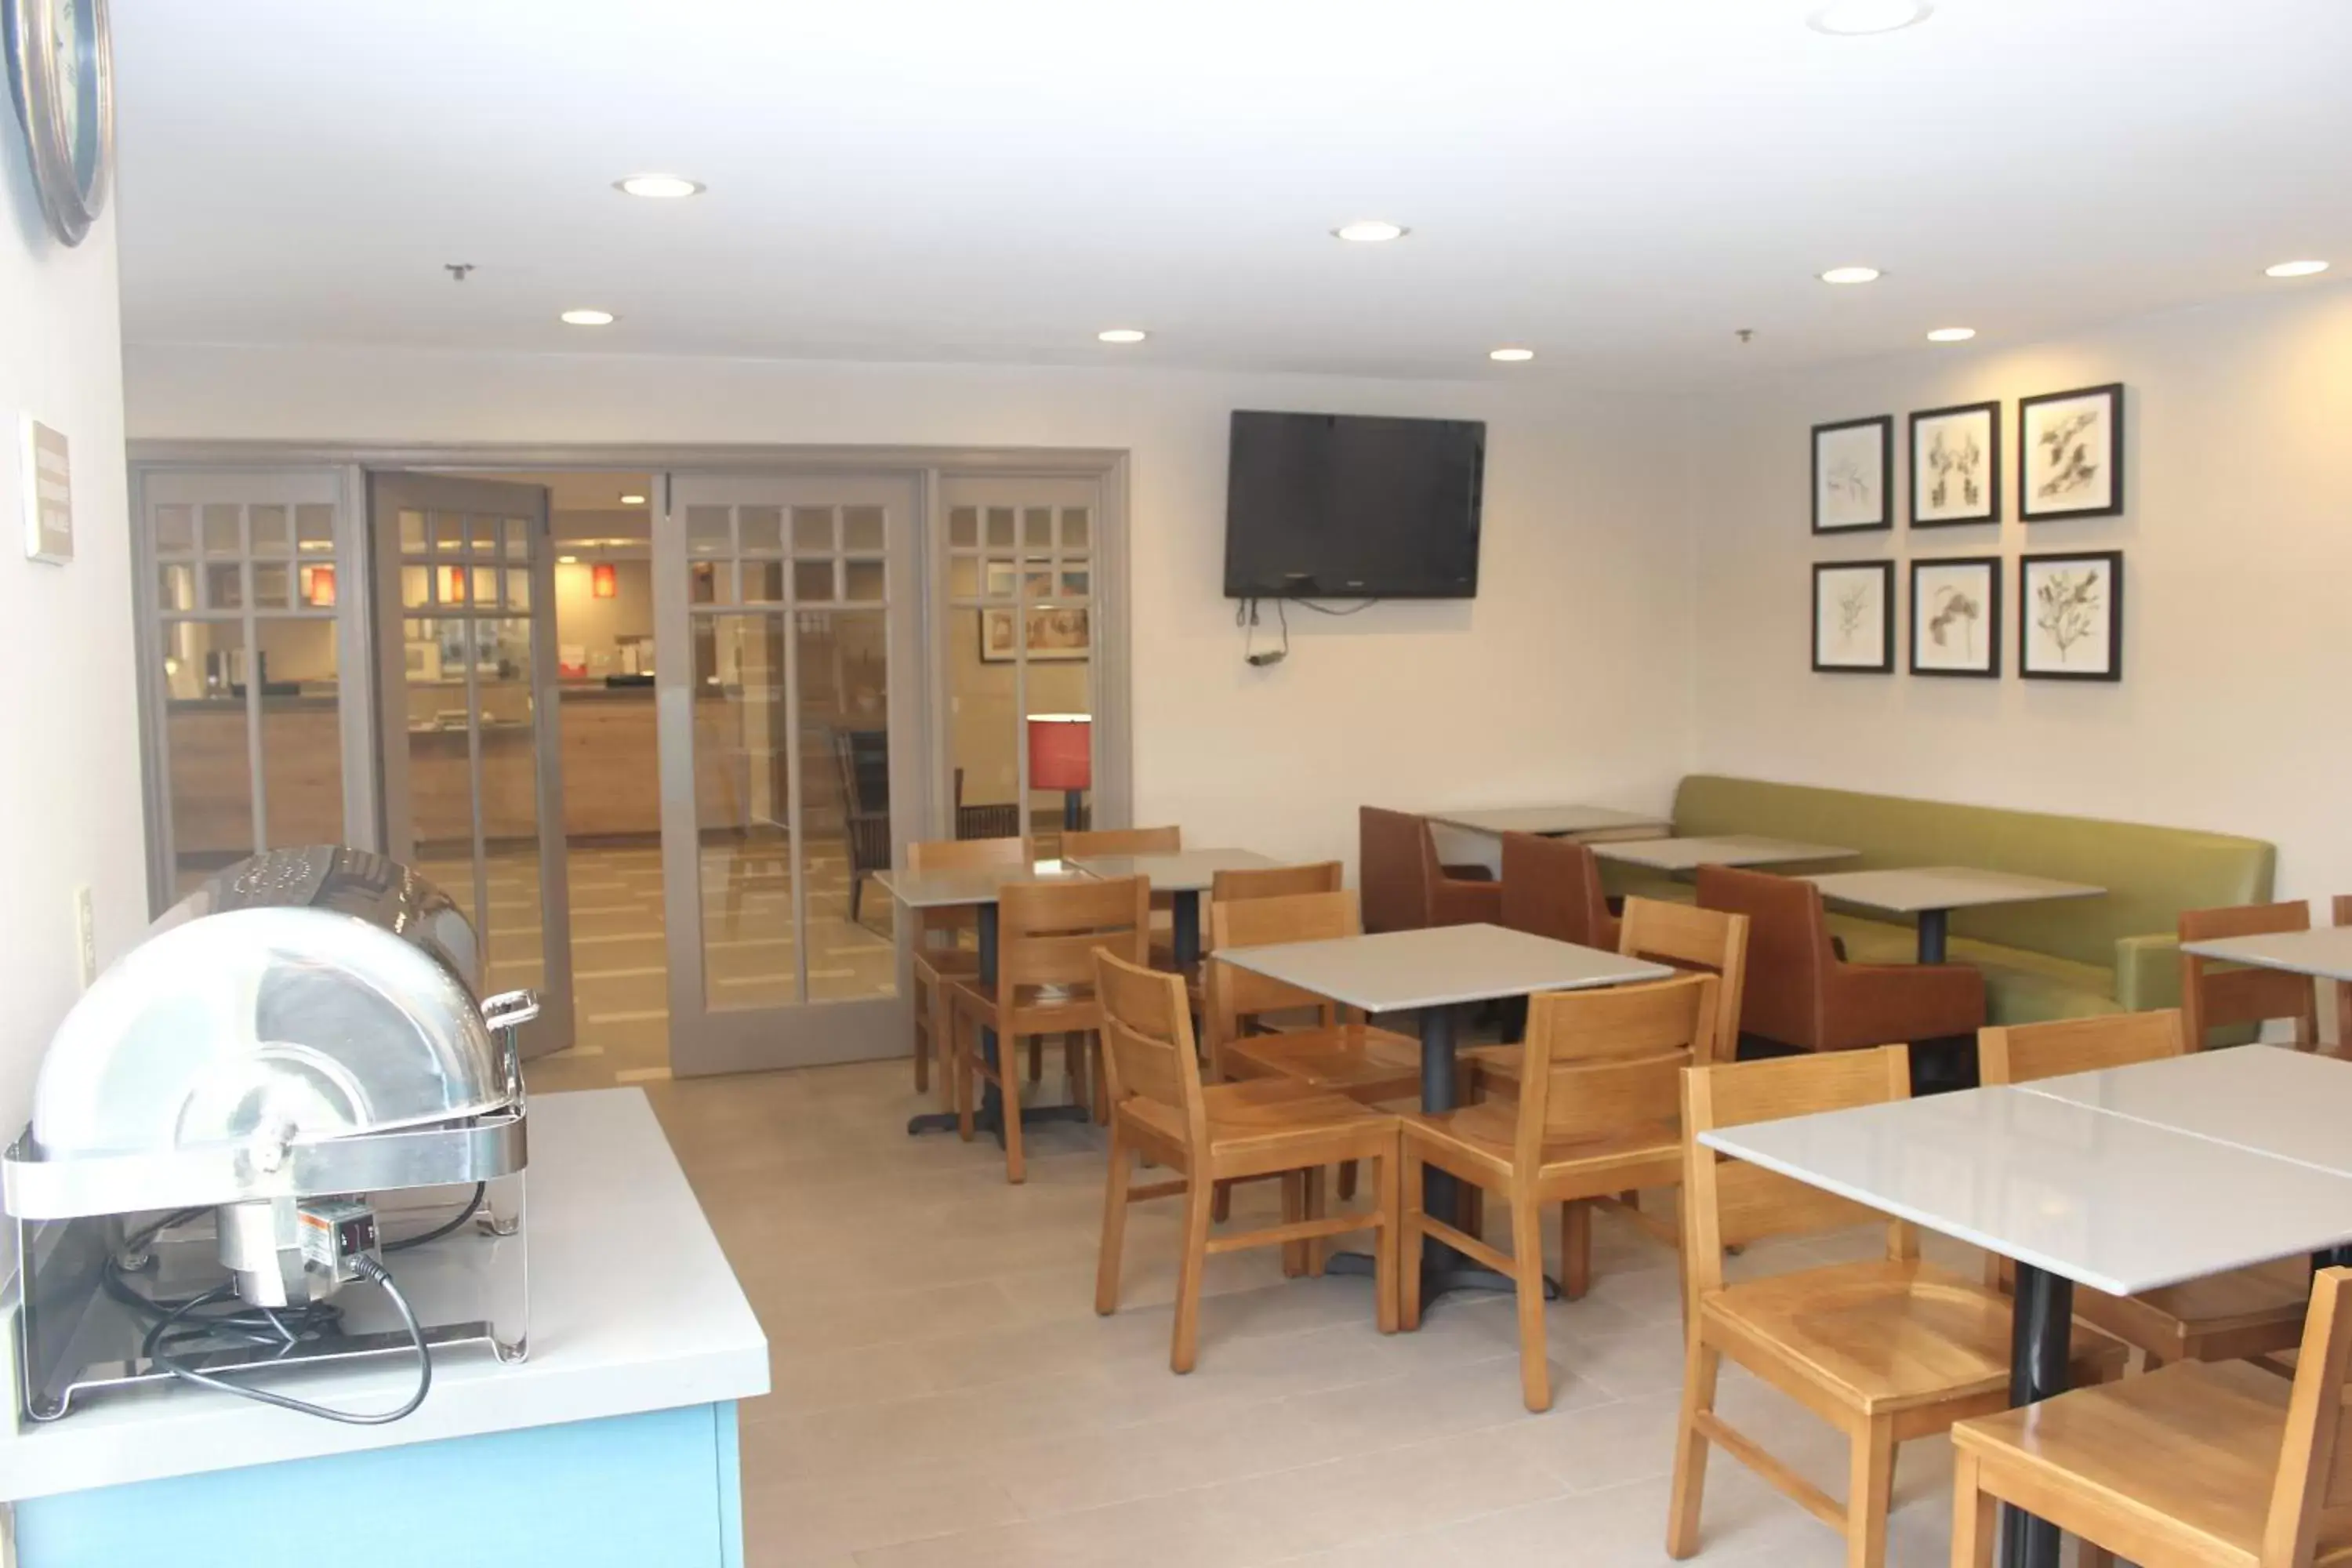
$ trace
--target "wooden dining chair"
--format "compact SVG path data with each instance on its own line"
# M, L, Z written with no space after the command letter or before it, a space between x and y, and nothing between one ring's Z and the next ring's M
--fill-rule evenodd
M1906 1100L1910 1092L1907 1047L1889 1046L1688 1069L1682 1084L1684 1262L1688 1298L1686 1361L1667 1530L1667 1552L1681 1560L1696 1552L1709 1447L1717 1446L1846 1538L1848 1568L1881 1568L1885 1556L1896 1446L2008 1405L2012 1314L2010 1301L1980 1284L1921 1261L1912 1225L1746 1162L1722 1158L1696 1140L1718 1128ZM1850 1448L1848 1497L1840 1504L1715 1411L1718 1368L1726 1356L1843 1430ZM1885 1257L1727 1283L1723 1262L1726 1247L1866 1225L1885 1226ZM2124 1347L2079 1324L2072 1333L2070 1374L2077 1384L2104 1379L2122 1364Z
M2210 1031L2221 1028L2243 1029L2275 1019L2291 1020L2296 1049L2311 1050L2318 1044L2316 984L2308 975L2231 964L2184 952L2180 955L2182 1009L2189 1048L2200 1051L2211 1044ZM2182 943L2231 937L2300 931L2310 930L2309 907L2301 900L2180 912L2178 935Z
M1483 868L1444 865L1439 858L1432 826L1426 817L1366 805L1360 808L1358 871L1366 931L1375 932L1465 923L1496 923L1501 910L1501 889Z
M1570 838L1507 832L1501 836L1499 916L1496 924L1553 939L1607 951L1618 951L1619 918L1610 911L1599 859L1588 845Z
M951 1027L944 977L974 975L978 969L977 947L964 946L961 939L977 929L977 911L969 906L918 910L910 952L915 1087L918 1092L928 1091L933 1061L940 1063L941 1082L947 1084ZM907 868L913 873L1028 866L1034 858L1033 843L1024 837L914 842L908 845Z
M2352 983L2331 982L2336 1013L2336 1054L2352 1057ZM2352 895L2335 895L2331 906L2331 923L2336 927L2352 926Z
M998 1085L1002 1098L1008 1181L1018 1184L1025 1179L1017 1048L1021 1041L1061 1034L1074 1101L1087 1100L1089 1039L1099 1030L1101 1013L1095 989L1094 951L1100 947L1143 963L1149 938L1148 884L1140 877L1089 881L1012 883L1000 891L997 984L986 988L975 973L950 982L957 1110L965 1140L972 1135L973 1097L986 1082ZM978 1050L974 1031L985 1027L997 1033L996 1060L991 1062Z
M2315 1276L2292 1383L2239 1363L2184 1363L2139 1377L2074 1391L2018 1409L1961 1422L1950 1429L1955 1451L1953 1568L1991 1568L1999 1504L2023 1507L2082 1542L2084 1565L2122 1558L2146 1568L2303 1568L2352 1559L2352 1413L2347 1402L2352 1345L2352 1269L2330 1268Z
M1261 1079L1288 1079L1369 1102L1415 1096L1420 1088L1420 1050L1417 1039L1370 1026L1326 997L1213 958L1208 966L1208 1021L1211 1068L1219 1081ZM1356 897L1347 891L1326 891L1212 903L1210 913L1213 951L1344 938L1361 933ZM1317 1022L1307 1028L1258 1032L1265 1014L1311 1008Z
M2079 1284L2074 1291L2074 1315L2143 1351L2149 1367L2181 1360L2210 1361L2268 1356L2294 1348L2301 1337L2308 1290L2309 1265L2303 1259L2285 1259L2119 1299ZM1998 1086L2177 1057L2186 1048L2181 1014L2165 1010L1985 1028L1978 1037L1981 1083ZM2014 1266L1993 1253L1986 1255L1986 1283L2007 1293L2012 1287Z
M1127 1208L1135 1202L1181 1194L1186 1204L1170 1364L1179 1374L1192 1370L1197 1358L1202 1277L1208 1257L1247 1247L1280 1245L1298 1255L1285 1267L1319 1275L1323 1239L1368 1228L1374 1233L1376 1324L1383 1334L1396 1331L1400 1175L1395 1118L1308 1084L1276 1079L1225 1085L1203 1086L1186 998L1179 977L1131 963L1101 947L1092 954L1103 1019L1104 1070L1110 1103L1108 1163L1095 1310L1107 1316L1117 1310ZM1285 1189L1280 1225L1225 1235L1212 1234L1212 1194L1222 1184L1278 1174ZM1370 1161L1376 1167L1374 1208L1327 1215L1321 1212L1320 1172L1332 1163ZM1138 1156L1174 1172L1174 1178L1144 1185L1133 1184Z
M1218 904L1295 895L1340 891L1344 868L1339 860L1216 870L1207 896L1211 910ZM1216 946L1213 921L1204 919L1202 931L1203 964L1184 976L1195 1017L1206 1020L1206 957ZM1156 940L1153 957L1154 966L1173 968L1172 950L1164 952Z
M1523 1398L1528 1411L1548 1411L1552 1398L1545 1334L1542 1217L1546 1205L1560 1204L1565 1216L1582 1215L1582 1200L1643 1186L1674 1184L1681 1163L1678 1106L1680 1075L1713 1041L1720 986L1715 976L1696 975L1645 984L1590 991L1543 993L1530 999L1524 1087L1516 1106L1484 1101L1443 1113L1409 1112L1401 1118L1404 1185L1402 1321L1407 1330L1419 1327L1422 1305L1420 1263L1425 1237L1433 1237L1515 1280ZM1423 1169L1430 1164L1509 1203L1512 1236L1507 1254L1423 1208ZM1590 1271L1590 1234L1563 1222L1563 1269L1580 1296Z

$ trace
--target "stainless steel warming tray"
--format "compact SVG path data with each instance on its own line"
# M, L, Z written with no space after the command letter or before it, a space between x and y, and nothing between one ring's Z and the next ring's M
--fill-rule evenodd
M226 868L168 912L86 993L54 1037L37 1079L32 1121L0 1162L0 1190L17 1226L25 1294L17 1323L20 1410L34 1419L56 1419L93 1391L176 1376L197 1382L330 1358L481 1343L514 1360L527 1349L523 1220L526 1108L515 1029L538 1011L530 992L480 998L480 958L473 929L438 888L402 864L349 847L269 851ZM273 1371L236 1384L291 1387L289 1375ZM363 1279L382 1288L340 1293Z

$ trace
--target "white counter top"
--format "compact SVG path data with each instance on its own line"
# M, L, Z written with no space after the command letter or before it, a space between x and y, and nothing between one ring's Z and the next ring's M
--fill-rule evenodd
M0 1500L756 1396L770 1388L765 1338L641 1089L621 1089L534 1096L529 1103L528 1211L530 1352L527 1362L502 1366L480 1345L436 1357L432 1393L414 1416L384 1427L354 1427L180 1385L105 1396L59 1421L0 1435ZM413 1386L414 1361L386 1356L363 1370L320 1371L295 1389L302 1397L352 1409L384 1409L398 1404Z

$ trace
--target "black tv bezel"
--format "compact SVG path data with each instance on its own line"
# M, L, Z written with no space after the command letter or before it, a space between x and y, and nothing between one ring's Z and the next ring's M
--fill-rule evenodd
M1454 601L1476 598L1480 566L1483 558L1484 476L1488 431L1486 420L1429 416L1338 414L1326 411L1236 408L1229 418L1223 597L1234 600L1291 599ZM1250 416L1356 421L1378 420L1466 426L1475 432L1469 530L1472 543L1470 574L1466 584L1452 588L1417 584L1407 588L1378 584L1327 586L1314 582L1307 574L1294 574L1283 586L1239 584L1233 572L1232 442L1236 422Z

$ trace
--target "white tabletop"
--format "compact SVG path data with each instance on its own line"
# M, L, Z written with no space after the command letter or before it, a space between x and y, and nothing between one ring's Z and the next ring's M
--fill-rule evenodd
M2257 1044L2200 1052L2168 1059L2039 1080L2016 1086L2026 1092L2061 1100L2346 1176L2352 1176L2352 1062L2284 1047Z
M2308 931L2200 941L2182 944L2182 951L2198 956L2317 976L2339 982L2352 982L2352 927L2323 927Z
M1583 805L1559 805L1430 812L1423 815L1433 823L1474 833L1491 835L1517 832L1543 836L1565 836L1594 832L1645 829L1663 833L1671 830L1671 822L1658 816Z
M1736 867L1850 858L1859 852L1850 848L1746 835L1665 838L1595 843L1592 851L1604 858L1667 871L1691 870L1703 864Z
M1061 882L1089 879L1085 872L1069 868L1060 860L1045 860L1026 868L1012 866L937 871L919 873L899 869L877 873L874 879L898 902L913 909L922 909L994 904L1005 885L1031 881Z
M1199 891L1210 889L1219 870L1259 868L1285 864L1269 857L1242 848L1198 848L1162 854L1073 857L1068 863L1090 875L1106 879L1143 876L1156 891Z
M2030 876L1951 866L1936 866L1820 874L1807 877L1828 898L1895 912L1908 913L2018 902L2092 897L2105 894L2105 888Z
M12 1500L241 1467L757 1396L771 1386L765 1338L641 1089L628 1089L536 1095L530 1100L527 1221L530 1356L520 1364L500 1365L485 1346L436 1354L432 1390L415 1415L385 1426L350 1426L189 1387L152 1387L100 1397L61 1420L0 1436L0 1499ZM413 1363L385 1356L356 1368L314 1369L299 1382L276 1384L304 1398L360 1410L395 1406L413 1388ZM400 1267L403 1282L429 1311L430 1280L415 1279L421 1250Z
M2112 1294L2126 1295L2352 1241L2352 1179L2018 1088L1994 1087L1718 1130L1699 1138L1706 1145L1885 1212Z
M1373 1014L1523 995L1542 991L1585 988L1668 978L1676 972L1651 962L1487 924L1468 923L1312 942L1219 950L1219 959Z

